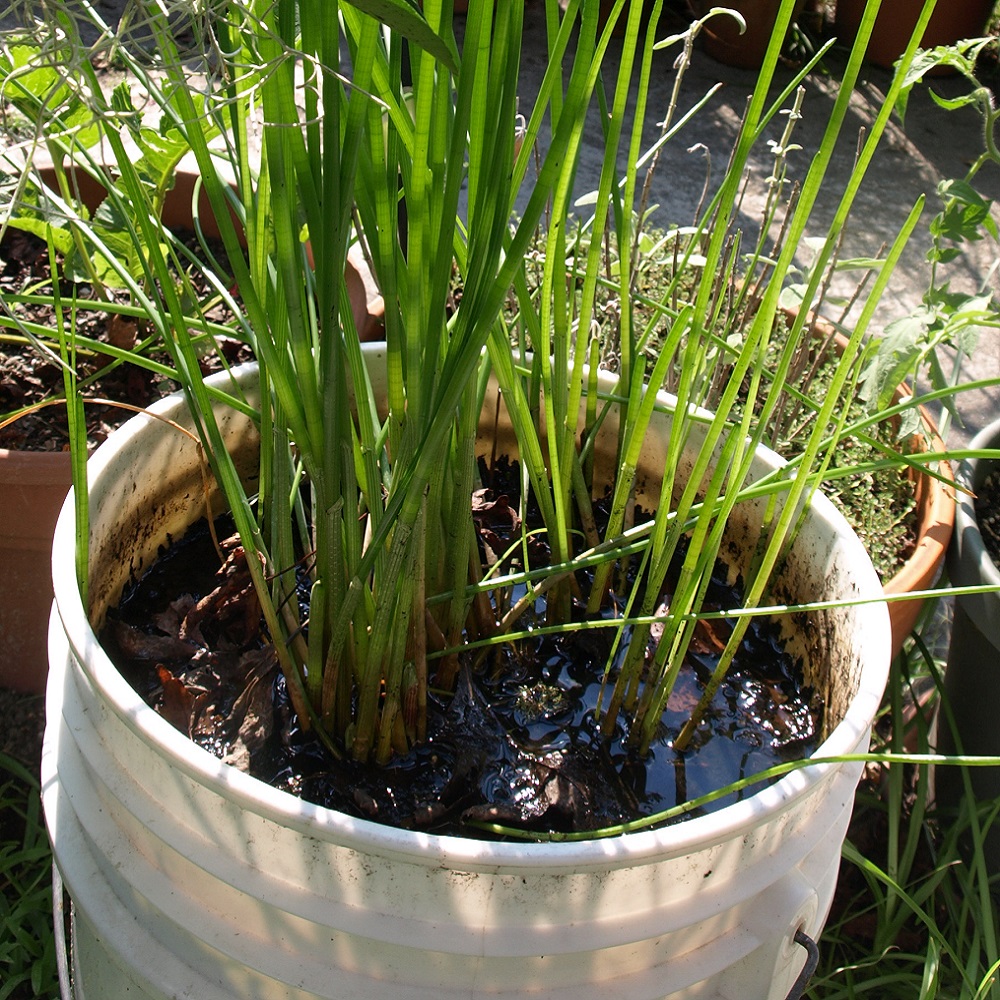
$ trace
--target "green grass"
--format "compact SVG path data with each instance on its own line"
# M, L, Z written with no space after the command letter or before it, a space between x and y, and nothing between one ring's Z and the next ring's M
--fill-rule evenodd
M827 926L820 944L821 962L807 995L814 1000L868 997L884 1000L929 1000L936 998L994 1000L1000 993L997 983L997 906L979 862L963 844L969 831L968 816L949 826L941 826L931 812L922 823L903 822L897 834L918 846L911 865L893 874L888 857L868 858L850 838L845 845L840 883L857 886L845 909ZM870 823L875 829L888 827L886 800L861 799L855 817L855 831ZM913 785L910 791L922 798L926 784L925 769L898 768Z
M0 1000L55 999L59 994L52 916L52 855L42 815L38 782L25 766L9 755L0 753L0 925Z
M981 801L975 814L967 810L957 816L940 814L935 810L928 765L870 765L857 795L855 812L843 855L837 899L820 944L821 963L806 995L813 1000L848 1000L855 997L888 1000L1000 1000L1000 914L998 910L998 878L989 878L979 845L1000 804ZM907 731L910 749L921 754L929 749L928 711L912 720L905 708L910 692L932 689L932 707L941 673L920 641L912 642L895 662L874 749L901 751ZM933 619L933 607L924 614L925 628Z

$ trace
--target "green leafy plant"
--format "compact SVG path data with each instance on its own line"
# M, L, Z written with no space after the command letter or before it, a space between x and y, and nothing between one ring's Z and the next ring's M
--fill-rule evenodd
M173 371L157 331L149 334L144 325L148 311L142 294L132 295L129 288L144 288L150 253L164 254L164 247L148 248L142 243L136 218L116 189L121 180L100 153L101 128L74 59L83 59L94 79L84 48L70 44L56 26L48 42L14 32L0 50L0 112L4 117L6 140L0 150L0 171L9 208L0 219L0 237L17 230L31 235L46 245L52 276L0 297L0 339L17 350L32 350L65 370L65 383L53 386L49 396L0 417L5 424L47 405L66 406L67 398L93 399L113 371L124 364L139 366L171 392ZM122 83L109 97L109 109L129 139L134 166L147 191L143 206L161 217L179 165L190 149L176 130L148 126L132 105L128 86ZM215 307L233 305L223 269L217 266L199 272L216 283L196 289L188 282L186 309L207 313ZM213 259L194 212L200 246L196 251L167 229L161 238L172 241L175 266L183 270L196 254ZM209 322L198 349L208 352L217 339L235 335L233 323ZM57 46L64 59L56 66L42 56L44 43ZM83 425L78 413L71 423Z
M997 269L997 263L982 277L980 286L972 291L952 289L948 266L962 257L965 247L986 239L997 243L1000 235L991 213L992 203L976 189L974 182L980 170L989 163L1000 164L1000 154L996 141L997 110L992 92L975 76L978 55L994 41L989 37L969 40L918 52L912 63L898 72L902 82L896 106L901 117L905 115L909 94L935 67L945 67L969 81L969 92L949 99L929 88L931 98L949 112L972 106L982 114L983 150L963 178L942 180L936 192L942 206L929 225L931 244L927 257L930 264L930 279L920 307L887 327L877 352L864 375L864 391L873 405L883 404L902 381L925 374L930 385L951 414L956 416L955 393L960 377L962 359L974 353L981 331L998 326L997 302L990 286ZM901 434L915 429L915 413L901 426Z
M595 621L610 593L621 603L616 616L600 620L614 635L603 714L608 732L624 714L636 750L649 747L696 626L730 512L747 495L770 496L763 540L744 588L747 609L770 603L769 582L829 464L834 410L879 298L920 211L917 205L876 276L812 434L796 461L749 487L749 466L791 367L792 353L901 84L896 82L862 149L802 294L802 307L770 384L761 378L777 310L844 122L875 8L866 18L825 134L775 248L763 233L753 253L773 256L754 289L757 309L732 352L730 382L713 397L718 311L715 276L723 263L748 157L795 91L795 80L775 98L769 91L794 3L785 2L726 174L680 254L701 259L700 277L675 313L648 382L657 387L673 369L675 401L648 390L644 351L653 328L634 321L630 299L646 212L640 174L681 125L669 116L653 149L642 150L646 87L656 47L675 46L689 60L701 21L677 36L655 41L662 3L654 3L648 33L641 31L642 6L618 1L602 33L595 3L546 0L549 66L532 108L519 107L518 72L523 2L472 1L460 47L447 0L425 0L422 13L403 1L230 3L194 26L214 63L202 83L187 70L160 10L147 10L159 57L157 70L121 51L161 118L157 133L192 151L225 244L239 298L241 333L260 359L260 399L227 396L225 402L253 415L261 431L259 485L242 482L217 421L220 393L205 384L198 345L213 332L204 311L194 310L180 252L158 221L158 191L127 141L143 133L127 89L105 96L86 59L80 62L82 89L118 176L107 197L141 253L115 254L94 220L75 214L71 227L92 253L99 251L170 352L208 460L229 502L270 638L298 715L320 733L333 753L384 762L422 738L428 685L450 686L475 612L482 645L508 644L522 610L545 600L548 630L575 628L570 611L575 597ZM515 431L525 489L540 511L550 560L483 580L469 506L476 477L475 438L492 373ZM386 399L376 397L342 278L350 245L363 247L386 303ZM674 411L670 451L652 520L633 523L633 498L642 445L655 409ZM614 392L598 389L598 348L590 335L596 290L603 281L620 289L619 376ZM620 427L608 526L595 531L588 457L596 430L613 409ZM585 244L571 241L575 174L587 130L603 140L602 170ZM704 697L674 742L686 747L743 638L751 616L739 613ZM524 257L546 219L541 282L529 291ZM617 18L626 24L616 80L604 80L604 56ZM677 477L682 442L697 432L705 441L687 483ZM502 309L513 293L525 351L515 355ZM571 245L585 251L577 294L565 282ZM659 607L670 566L680 566L668 612ZM603 248L612 240L622 251L610 276ZM588 594L575 594L580 569L594 574ZM761 406L734 407L738 390ZM517 593L483 605L503 585ZM646 662L654 622L661 632ZM99 45L116 45L106 27Z

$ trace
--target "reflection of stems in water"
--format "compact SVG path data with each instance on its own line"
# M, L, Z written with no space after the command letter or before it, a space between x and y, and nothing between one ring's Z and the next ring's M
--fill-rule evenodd
M686 766L686 753L682 752L678 752L675 756L674 760L675 782L675 803L683 803L688 801Z

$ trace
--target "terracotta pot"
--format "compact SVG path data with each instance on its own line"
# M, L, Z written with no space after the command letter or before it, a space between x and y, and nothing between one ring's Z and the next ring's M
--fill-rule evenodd
M717 2L713 0L696 0L695 7L696 13L701 17L715 5L736 10L743 16L746 22L746 31L741 34L738 23L730 16L718 15L709 20L702 30L705 50L713 58L728 65L740 68L759 69L763 62L783 0L728 0ZM805 0L796 0L793 17L793 22L804 8Z
M67 452L29 452L0 449L0 566L2 570L0 589L0 686L22 692L38 694L44 693L48 663L46 638L53 594L50 559L53 533L60 508L71 485L70 458Z
M890 69L905 49L912 35L923 6L923 0L883 0L868 47L866 57L868 62ZM924 48L951 44L961 39L982 36L996 0L939 0L925 31L921 43ZM866 0L837 0L835 20L836 31L842 41L851 42L856 35L866 6Z
M929 589L938 578L955 525L955 492L950 462L942 461L937 464L937 471L947 482L911 468L907 473L914 482L918 521L915 528L917 539L914 550L897 573L883 585L887 595L904 594ZM892 601L888 604L892 629L893 656L899 652L905 640L914 627L923 605L921 600ZM925 429L916 448L930 452L943 452L945 446L930 415L924 408L919 408Z
M894 576L884 582L883 589L887 595L898 595L929 589L937 579L944 561L955 522L955 495L953 474L949 461L940 461L936 470L947 482L910 467L905 474L914 484L917 519L915 527L916 540L913 551ZM892 651L894 657L899 653L906 639L914 627L923 605L922 599L888 602L892 634ZM936 425L930 413L922 406L919 411L925 431L911 440L912 450L936 453L945 451L945 444L938 434ZM906 387L902 387L894 394L894 403L898 404L913 396ZM838 349L842 351L848 340L838 333L834 339Z

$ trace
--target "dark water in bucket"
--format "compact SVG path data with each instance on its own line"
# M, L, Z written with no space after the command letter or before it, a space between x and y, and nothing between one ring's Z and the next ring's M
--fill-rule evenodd
M805 757L817 747L822 724L820 700L801 686L801 670L778 642L775 624L755 618L739 655L688 750L679 754L671 742L699 698L726 638L726 621L702 622L648 755L640 757L626 743L626 729L620 721L611 740L602 738L595 715L613 629L591 629L521 640L479 667L463 666L454 695L432 691L427 741L383 767L336 759L311 732L304 732L290 707L282 678L262 641L257 623L200 621L196 640L176 633L177 608L188 608L220 585L214 577L219 563L204 524L169 549L125 597L103 633L104 644L127 679L152 706L206 749L281 789L343 812L397 826L468 836L497 836L496 826L541 834L594 831L658 813L781 762ZM735 606L739 594L718 582L708 597L718 607ZM718 809L740 796L731 795L672 818Z

